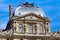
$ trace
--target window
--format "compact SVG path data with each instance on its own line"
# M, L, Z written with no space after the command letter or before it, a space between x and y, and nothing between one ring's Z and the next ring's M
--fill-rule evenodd
M33 25L31 23L29 26L29 33L33 33Z
M29 33L36 33L36 26L33 25L35 24L30 24L29 27Z
M21 24L19 24L19 31L20 33L24 33L24 26Z
M38 33L43 34L45 31L46 30L42 27L44 26L40 26L39 28L40 32Z
M42 26L40 26L39 29L40 32L38 33L42 33Z

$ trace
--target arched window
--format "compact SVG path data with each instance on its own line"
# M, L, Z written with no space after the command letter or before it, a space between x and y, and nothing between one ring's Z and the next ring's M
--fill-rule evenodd
M21 24L19 24L19 31L20 33L24 33L24 26Z
M40 26L39 29L40 33L39 31L39 34L44 34L45 30L43 26Z
M31 33L35 34L36 32L36 26L33 25L35 24L29 24L29 33L33 34Z
M33 33L33 25L31 23L29 26L29 33Z

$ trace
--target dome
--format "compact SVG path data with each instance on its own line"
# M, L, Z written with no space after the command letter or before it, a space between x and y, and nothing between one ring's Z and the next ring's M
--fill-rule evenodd
M34 13L43 17L45 17L45 13L43 11L40 7L35 7L28 4L28 6L25 5L17 7L15 11L15 16L21 16L25 14Z

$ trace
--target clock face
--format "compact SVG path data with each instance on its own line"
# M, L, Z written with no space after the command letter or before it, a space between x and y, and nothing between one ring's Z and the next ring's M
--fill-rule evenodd
M41 8L33 7L20 7L22 6L18 7L17 8L15 11L15 16L21 16L25 14L34 13L39 15L43 17L45 17L45 13L43 12Z

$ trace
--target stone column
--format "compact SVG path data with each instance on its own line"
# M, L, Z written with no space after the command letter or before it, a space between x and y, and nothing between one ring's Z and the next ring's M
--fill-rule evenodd
M16 32L19 32L19 26L18 28L19 24L17 22L16 25Z
M39 24L37 24L37 33L38 35L40 31L39 28Z
M29 29L28 24L25 24L26 32L27 35L29 33Z
M16 31L16 22L13 22L13 27L15 33Z

